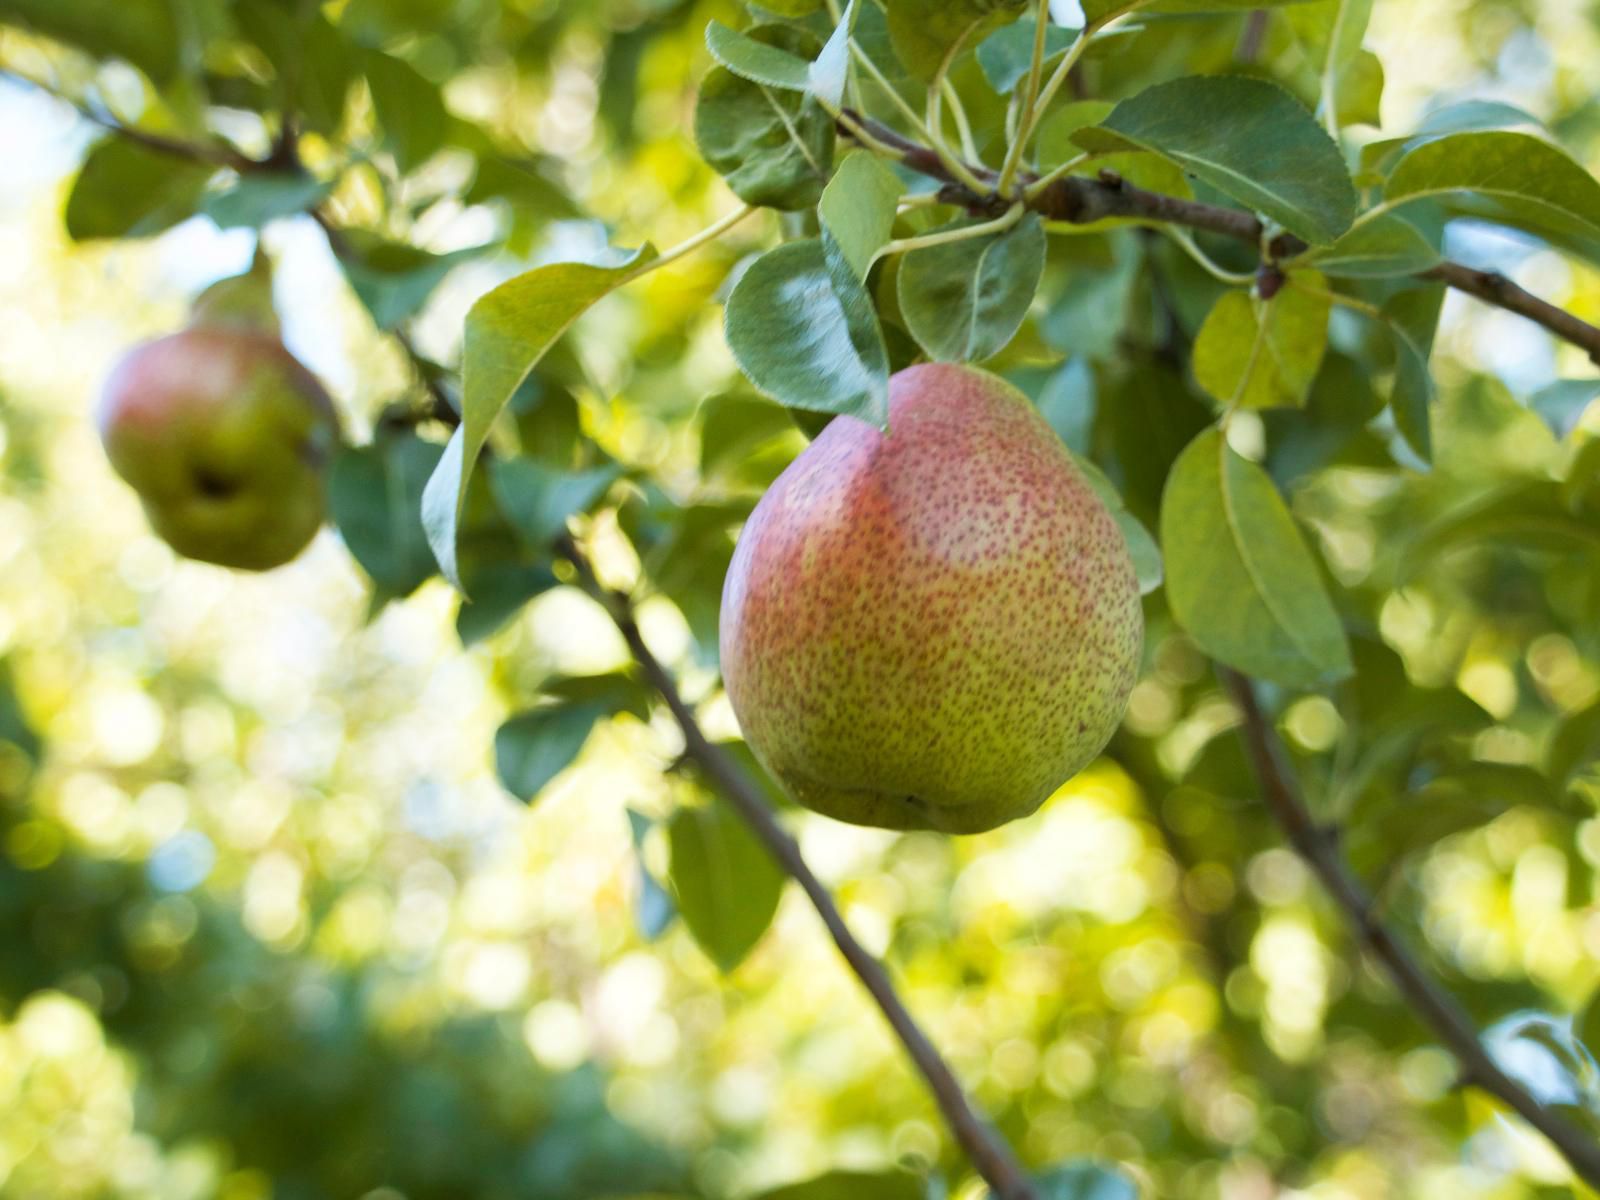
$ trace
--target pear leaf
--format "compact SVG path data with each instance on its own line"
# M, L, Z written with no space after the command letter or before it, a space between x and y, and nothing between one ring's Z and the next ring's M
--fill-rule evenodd
M779 245L752 264L729 295L725 315L726 341L741 369L757 388L785 405L806 410L856 416L882 427L888 416L888 358L871 300L839 247L830 257L819 240L810 239Z
M611 266L560 262L540 267L507 281L480 298L467 314L463 366L464 388L462 422L453 435L423 494L423 519L430 545L447 579L461 588L456 553L456 532L472 471L495 419L543 355L592 304L633 277L657 255L648 244Z
M860 150L850 153L843 159L823 193L819 206L820 221L832 236L856 276L864 281L876 254L890 239L899 199L905 189L900 179L871 152Z
M1045 255L1044 227L1037 214L1032 213L1002 232L909 251L901 262L897 280L899 303L909 332L935 361L976 362L1002 351L1018 331L1032 303L1042 275ZM965 218L942 229L955 230L973 223Z
M731 28L713 19L706 27L706 44L715 59L729 71L745 80L787 90L806 91L809 86L810 62L779 47L763 42Z
M1326 350L1331 303L1325 295L1292 286L1283 287L1271 300L1264 300L1240 289L1224 293L1208 315L1195 340L1192 365L1197 382L1225 408L1303 407ZM1320 283L1320 276L1307 272L1311 279Z
M1174 463L1161 503L1160 533L1167 571L1167 594L1174 617L1206 654L1240 671L1290 687L1311 687L1349 675L1352 666L1345 632L1310 551L1266 471L1232 451L1221 431L1212 427L1196 438Z
M750 952L769 927L781 897L785 875L741 819L719 804L679 808L671 817L667 828L670 853L670 878L680 912L698 944L724 972L732 971Z
M1238 76L1195 76L1159 84L1119 103L1100 125L1079 131L1074 138L1083 148L1097 153L1132 148L1157 153L1241 204L1274 220L1312 246L1333 242L1350 227L1356 213L1357 196L1339 148L1308 111L1289 92L1270 82Z
M513 717L501 726L495 737L495 757L497 773L506 789L526 804L534 801L547 785L577 757L596 722L607 714L604 706L597 704L580 704L536 709Z
M1398 162L1385 187L1385 203L1392 206L1430 198L1441 201L1455 213L1510 225L1544 238L1593 262L1600 262L1600 183L1565 152L1533 134L1495 130L1452 134L1414 147Z

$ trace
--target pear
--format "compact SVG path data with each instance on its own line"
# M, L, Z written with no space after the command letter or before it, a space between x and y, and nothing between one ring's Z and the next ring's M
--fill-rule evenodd
M313 538L325 518L327 469L340 437L335 408L317 379L293 357L274 333L235 322L197 325L132 349L112 370L101 396L96 419L112 467L137 491L153 529L179 553L190 558L243 570L266 570L293 560Z
M891 378L888 433L849 416L837 417L780 476L755 508L740 536L724 586L719 641L726 691L750 748L798 803L840 820L868 826L974 834L1030 814L1102 750L1121 720L1142 657L1143 617L1135 570L1119 527L1051 428L1024 394L993 374L962 365L930 364L910 367Z

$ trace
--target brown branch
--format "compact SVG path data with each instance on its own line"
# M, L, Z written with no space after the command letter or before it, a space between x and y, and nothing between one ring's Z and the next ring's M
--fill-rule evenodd
M1265 9L1255 9L1247 16L1235 54L1236 61L1243 64L1254 64L1259 57L1262 50L1270 13Z
M628 598L601 585L581 549L568 537L561 539L557 548L575 567L581 588L604 607L621 633L645 677L666 702L686 741L683 757L696 763L779 863L806 893L845 960L870 994L932 1092L940 1110L963 1150L999 1200L1039 1200L1037 1191L1004 1139L973 1107L955 1075L902 1002L884 965L855 939L829 893L804 861L797 843L776 820L759 787L731 757L707 739L668 670L649 649L637 625Z
M85 102L68 97L44 82L8 68L0 68L0 76L31 88L71 108L82 118L125 140L161 154L207 165L231 168L240 172L260 169L266 165L226 145L193 142L172 138L123 123L110 114Z
M1485 1049L1472 1019L1454 998L1439 986L1378 916L1371 896L1343 859L1335 839L1315 823L1299 791L1295 775L1273 725L1261 709L1250 680L1224 667L1220 676L1243 716L1242 733L1265 803L1302 859L1307 863L1341 911L1372 958L1379 963L1412 1010L1457 1060L1465 1082L1498 1098L1545 1136L1588 1184L1600 1187L1600 1145L1534 1098L1522 1085L1505 1073Z
M1052 182L1027 204L1047 220L1080 225L1112 217L1180 225L1260 246L1265 231L1261 221L1248 212L1157 193L1132 185L1113 172L1103 171L1098 178L1069 175ZM1448 260L1415 276L1423 280L1442 283L1539 324L1553 335L1584 350L1593 362L1600 366L1600 328L1533 295L1501 275ZM992 214L1009 206L1007 200L992 193L978 194L960 184L932 150L871 119L850 111L850 118L879 140L893 148L905 166L942 183L941 199L976 214ZM1276 263L1304 252L1308 245L1291 234L1279 234L1267 247L1269 259ZM974 167L973 172L986 183L993 181L993 173ZM1024 172L1018 179L1025 186L1037 179Z
M1524 317L1542 326L1558 337L1586 351L1593 362L1600 366L1600 329L1532 294L1499 273L1479 270L1451 261L1446 261L1421 275L1425 279L1436 280L1487 303Z
M387 330L405 355L411 368L428 396L429 404L427 410L414 414L416 420L433 419L454 427L461 423L461 415L439 378L439 366L420 353L407 330L397 326ZM330 250L337 259L352 253L348 240L335 220L323 208L313 208L306 213L322 230Z

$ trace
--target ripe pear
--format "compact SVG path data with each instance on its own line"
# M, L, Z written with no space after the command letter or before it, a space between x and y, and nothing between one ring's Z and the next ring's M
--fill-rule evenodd
M782 474L758 504L741 533L724 586L719 648L727 693L751 750L799 803L840 820L869 826L976 833L1030 814L1101 751L1120 722L1141 661L1143 619L1136 573L1120 529L1048 424L1023 394L993 374L962 365L911 366L891 378L888 433L847 415L836 418Z
M327 468L339 441L338 417L326 391L273 332L239 323L203 323L137 347L116 364L103 390L97 414L102 441L113 467L138 493L153 529L179 553L190 558L244 570L268 570L293 560L313 538L325 517Z

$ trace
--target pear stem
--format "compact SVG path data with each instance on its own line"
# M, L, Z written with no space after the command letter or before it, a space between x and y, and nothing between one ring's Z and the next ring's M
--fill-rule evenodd
M1039 1200L1038 1192L1007 1143L971 1103L956 1076L899 997L886 967L855 938L829 892L805 862L797 842L779 823L759 787L732 757L708 740L669 671L651 651L637 625L629 598L601 584L583 551L570 536L563 535L556 548L574 567L580 588L603 607L618 628L643 674L667 705L680 728L685 742L684 758L696 763L785 871L806 893L843 957L883 1013L892 1030L926 1082L954 1136L998 1200Z

